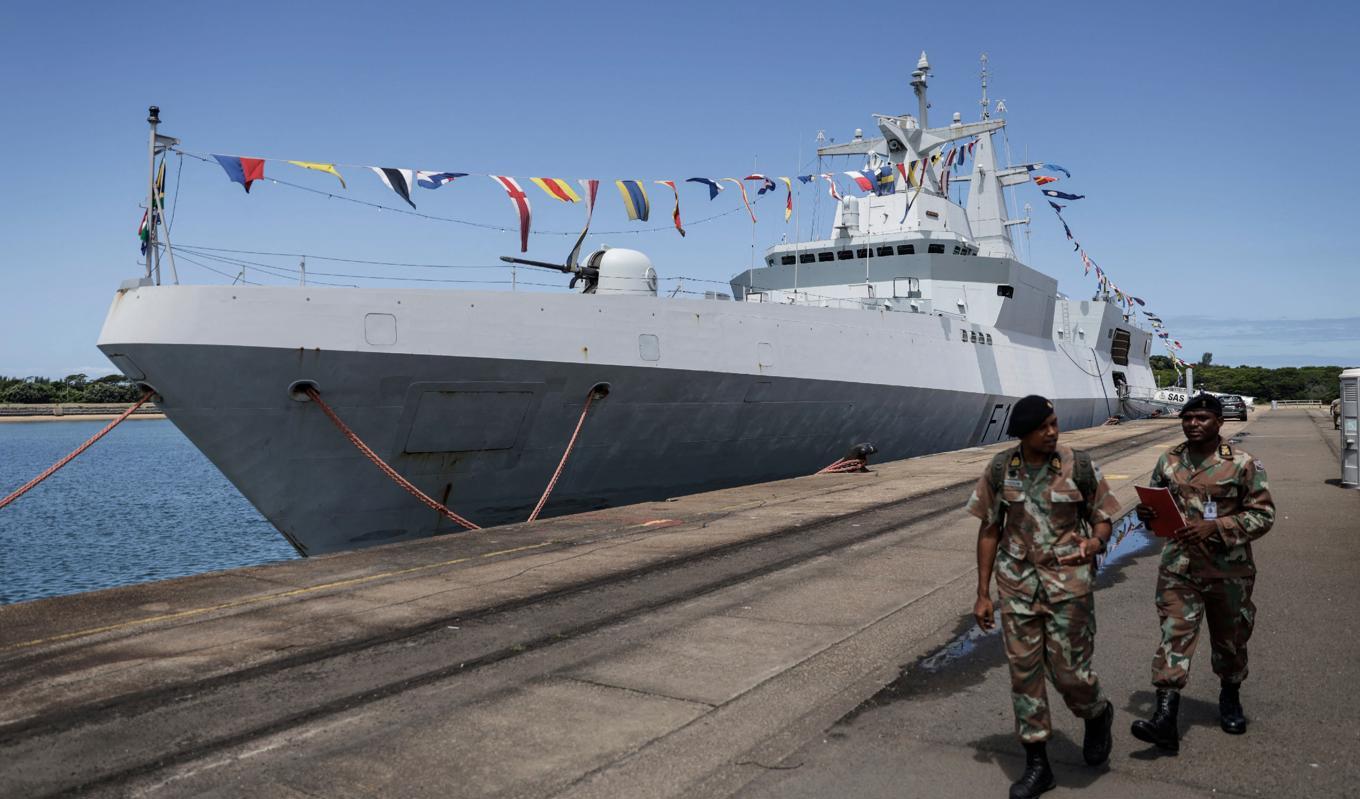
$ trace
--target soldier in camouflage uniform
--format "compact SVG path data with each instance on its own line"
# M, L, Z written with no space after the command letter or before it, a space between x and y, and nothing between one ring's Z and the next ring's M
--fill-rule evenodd
M1177 721L1180 690L1185 686L1202 619L1208 621L1213 670L1221 682L1219 709L1221 727L1230 734L1243 734L1247 728L1238 688L1247 675L1247 643L1253 631L1255 607L1251 600L1256 571L1250 543L1270 530L1275 512L1262 463L1219 438L1223 408L1217 397L1201 393L1187 402L1180 413L1186 441L1161 456L1151 476L1152 487L1168 487L1187 522L1164 547L1156 590L1156 603L1161 629L1161 643L1153 657L1152 679L1157 691L1157 705L1151 721L1135 720L1131 731L1137 738L1172 752L1180 748ZM1138 514L1146 523L1157 516L1151 507L1140 504Z
M1004 641L1010 669L1016 728L1027 755L1026 771L1010 790L1011 799L1033 798L1056 785L1045 751L1051 727L1044 679L1047 674L1073 713L1087 721L1083 753L1086 762L1097 766L1109 758L1113 707L1104 696L1091 665L1096 627L1093 598L1094 557L1105 548L1119 506L1102 476L1086 454L1058 444L1058 424L1051 401L1032 395L1016 403L1007 432L1021 439L1018 447L998 454L977 483L966 510L981 520L977 550L979 581L974 617L985 631L996 625L989 586L995 566Z

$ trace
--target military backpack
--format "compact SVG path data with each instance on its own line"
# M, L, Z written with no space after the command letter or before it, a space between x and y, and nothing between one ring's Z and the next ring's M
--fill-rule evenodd
M1090 503L1097 490L1097 484L1093 462L1088 452L1073 449L1073 478L1082 496L1078 516L1083 530L1090 530L1089 518ZM1011 459L1019 450L1009 449L996 454L991 461L988 472L990 486L995 496L1001 494L1005 474ZM1004 532L1008 505L1002 501L998 529Z

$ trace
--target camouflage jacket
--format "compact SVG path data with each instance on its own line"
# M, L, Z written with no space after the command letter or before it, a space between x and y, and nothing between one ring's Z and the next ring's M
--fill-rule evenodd
M1192 460L1184 442L1161 456L1151 476L1150 486L1169 488L1187 521L1203 520L1207 501L1216 503L1218 532L1206 544L1207 555L1198 548L1169 539L1163 548L1161 568L1173 573L1214 579L1255 575L1255 568L1250 542L1264 535L1273 525L1275 510L1263 465L1246 452L1221 441L1214 453L1197 466Z
M1088 594L1093 590L1093 565L1065 566L1056 562L1059 555L1074 553L1094 523L1114 520L1120 508L1104 478L1094 465L1096 488L1094 496L1085 498L1088 510L1086 524L1078 517L1083 497L1073 475L1073 450L1060 444L1046 465L1037 474L1029 475L1017 446L1012 452L1000 492L994 491L987 471L978 481L965 509L972 515L992 525L998 522L1005 504L1005 523L996 560L995 576L1002 602L1029 603L1041 588L1050 601L1060 601Z

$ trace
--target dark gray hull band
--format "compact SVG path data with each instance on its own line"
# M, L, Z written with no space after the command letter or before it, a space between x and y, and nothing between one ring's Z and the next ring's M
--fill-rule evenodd
M885 461L1000 441L1013 398L939 389L639 367L332 351L188 345L129 344L104 347L130 357L158 392L166 415L302 553L312 555L461 530L395 485L352 446L313 403L292 400L287 389L298 380L313 381L336 411L374 450L421 490L482 526L524 521L537 500L563 452L590 388L608 382L610 395L595 405L544 515L555 515L813 473L859 442L872 441ZM1064 430L1096 425L1119 410L1113 399L1097 397L1055 399Z

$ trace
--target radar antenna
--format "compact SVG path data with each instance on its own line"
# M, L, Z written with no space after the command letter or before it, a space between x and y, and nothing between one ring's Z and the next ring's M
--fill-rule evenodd
M926 53L922 51L916 70L912 72L912 78L911 85L917 97L921 128L928 128L928 110L930 106L927 99L927 78L932 74Z

